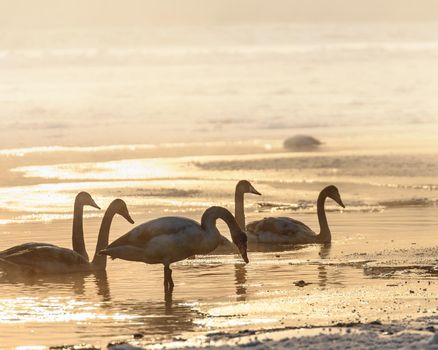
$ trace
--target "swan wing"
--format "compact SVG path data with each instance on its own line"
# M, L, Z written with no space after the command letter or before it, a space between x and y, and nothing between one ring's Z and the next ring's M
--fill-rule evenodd
M111 243L107 248L114 248L119 246L132 245L138 247L146 247L151 240L160 236L173 235L180 235L185 233L183 232L194 232L199 233L203 231L199 223L191 219L176 217L165 217L153 220L152 220L142 224L134 228L122 236Z
M215 236L210 240L199 223L190 219L175 217L164 217L141 224L110 244L102 253L113 258L118 258L131 261L139 261L149 263L160 263L169 264L173 262L182 260L197 254L205 254L210 252L217 246L219 238Z
M28 250L29 249L33 249L37 247L46 246L56 247L55 245L47 243L33 242L30 242L18 245L17 245L7 249L0 252L0 257L4 257L9 255Z

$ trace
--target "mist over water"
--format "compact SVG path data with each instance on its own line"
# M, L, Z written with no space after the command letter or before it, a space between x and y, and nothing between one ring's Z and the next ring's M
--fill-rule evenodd
M433 23L343 23L281 24L243 24L136 28L10 30L0 38L0 67L2 78L0 89L3 100L0 116L0 146L10 148L44 145L67 145L82 146L108 144L133 144L209 140L228 140L285 136L296 129L333 128L357 126L433 124L436 131L438 105L434 96L437 87L435 62L438 55L437 25Z

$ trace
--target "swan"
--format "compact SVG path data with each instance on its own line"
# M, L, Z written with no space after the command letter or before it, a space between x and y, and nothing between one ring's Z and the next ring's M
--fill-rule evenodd
M108 245L110 227L114 216L118 214L122 216L133 225L134 222L130 216L125 202L120 199L115 199L108 207L103 217L99 232L96 250L93 260L90 263L84 256L73 250L52 245L48 245L30 246L26 249L14 252L0 257L0 266L7 272L13 272L20 271L30 273L47 273L51 274L77 272L93 272L105 270L106 266L106 257L96 254Z
M331 242L331 234L326 217L324 205L327 197L332 199L342 207L345 208L338 190L336 186L331 185L324 188L320 193L317 202L317 210L320 229L320 233L318 234L311 230L308 226L301 222L287 217L271 217L249 223L246 228L247 228L248 241L262 243L281 243L298 244L321 243L327 243Z
M216 226L217 219L222 219L229 227L233 243L237 246L244 261L248 264L247 249L247 238L245 233L241 230L232 214L223 207L214 206L209 208L203 213L200 224L192 219L181 217L162 217L144 223L136 227L110 244L106 249L102 250L99 254L109 256L113 259L119 258L125 260L143 262L149 264L164 264L164 286L166 291L172 290L174 286L170 264L183 260L198 254L206 254L214 250L220 242L221 235Z
M258 195L261 195L261 193L257 191L249 181L245 180L241 180L236 184L235 191L235 218L239 226L243 230L245 230L245 225L244 202L244 193L250 193ZM221 254L230 252L234 253L236 252L235 245L230 242L227 238L221 235L221 241L217 247L212 254Z
M244 202L244 193L250 193L258 195L262 194L256 190L248 180L242 180L237 183L235 191L235 217L238 224L241 229L245 231L245 225Z
M101 209L95 202L89 193L83 191L77 194L75 199L74 206L73 218L72 237L72 242L73 250L81 255L88 260L89 259L87 253L85 249L84 234L83 225L83 209L85 205L91 206L100 210ZM4 256L10 255L16 253L43 246L49 246L56 247L55 245L48 243L32 242L28 242L23 244L17 245L0 252L0 258Z

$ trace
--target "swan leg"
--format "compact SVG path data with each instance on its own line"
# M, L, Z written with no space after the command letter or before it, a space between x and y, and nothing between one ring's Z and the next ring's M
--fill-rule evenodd
M168 272L169 276L169 280L168 281L170 289L173 290L174 286L174 283L172 277L172 271L169 267L168 271L170 272Z
M165 291L172 291L174 286L174 284L172 278L172 271L169 266L170 265L165 265L164 268L164 287Z
M168 268L166 265L164 268L164 286L165 290L167 290L168 284L168 274L167 270Z
M169 291L173 290L174 284L173 280L172 279L172 271L169 266L170 265L165 265L164 268L164 285L165 291Z

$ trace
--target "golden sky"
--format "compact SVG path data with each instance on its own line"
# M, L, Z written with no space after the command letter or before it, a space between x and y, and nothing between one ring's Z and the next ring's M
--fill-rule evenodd
M270 22L282 21L357 20L434 20L438 19L438 0L273 0L40 0L36 1L22 0L0 0L0 27L29 27L114 26L138 26L162 24L185 24L265 21Z

